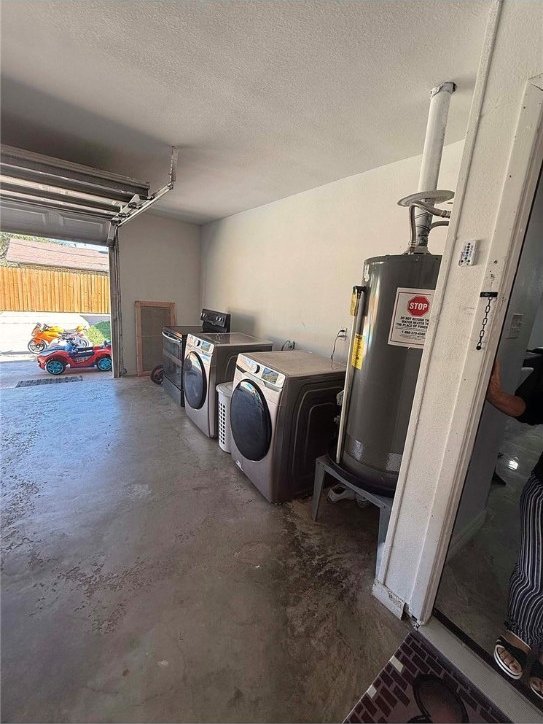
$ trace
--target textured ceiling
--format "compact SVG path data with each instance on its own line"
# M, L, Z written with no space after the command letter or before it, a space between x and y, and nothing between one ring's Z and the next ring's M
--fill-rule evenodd
M5 143L149 180L154 186L167 181L170 144L181 147L177 187L160 202L160 209L199 222L225 216L422 152L429 88L443 80L455 80L459 89L452 99L447 143L464 137L488 7L488 0L180 0L174 3L157 0L3 0L1 4L2 36L2 139Z

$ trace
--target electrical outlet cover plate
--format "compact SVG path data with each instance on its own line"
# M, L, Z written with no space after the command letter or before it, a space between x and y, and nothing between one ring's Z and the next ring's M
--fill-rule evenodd
M460 255L459 262L458 261L459 266L470 266L475 264L476 262L478 243L476 240L472 240L466 242L463 247Z

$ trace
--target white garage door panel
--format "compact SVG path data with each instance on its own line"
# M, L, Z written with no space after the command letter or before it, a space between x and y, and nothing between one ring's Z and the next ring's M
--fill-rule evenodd
M29 234L43 237L101 244L106 245L109 227L109 220L97 217L87 216L80 213L72 214L35 205L21 204L3 199L0 203L0 230L10 233Z
M3 231L102 244L106 244L108 235L112 236L111 227L121 223L153 203L154 199L149 197L149 184L126 177L1 144L0 149L0 225Z

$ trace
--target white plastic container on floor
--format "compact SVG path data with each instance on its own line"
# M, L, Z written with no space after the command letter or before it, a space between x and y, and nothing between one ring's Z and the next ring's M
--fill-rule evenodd
M218 440L220 448L226 452L231 453L231 436L230 413L230 406L232 394L233 382L227 382L217 385L218 399Z

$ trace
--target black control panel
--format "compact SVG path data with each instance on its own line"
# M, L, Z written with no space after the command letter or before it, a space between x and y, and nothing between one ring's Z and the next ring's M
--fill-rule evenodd
M200 317L202 324L202 331L206 332L225 333L230 332L231 316L229 313L206 309L202 309Z

